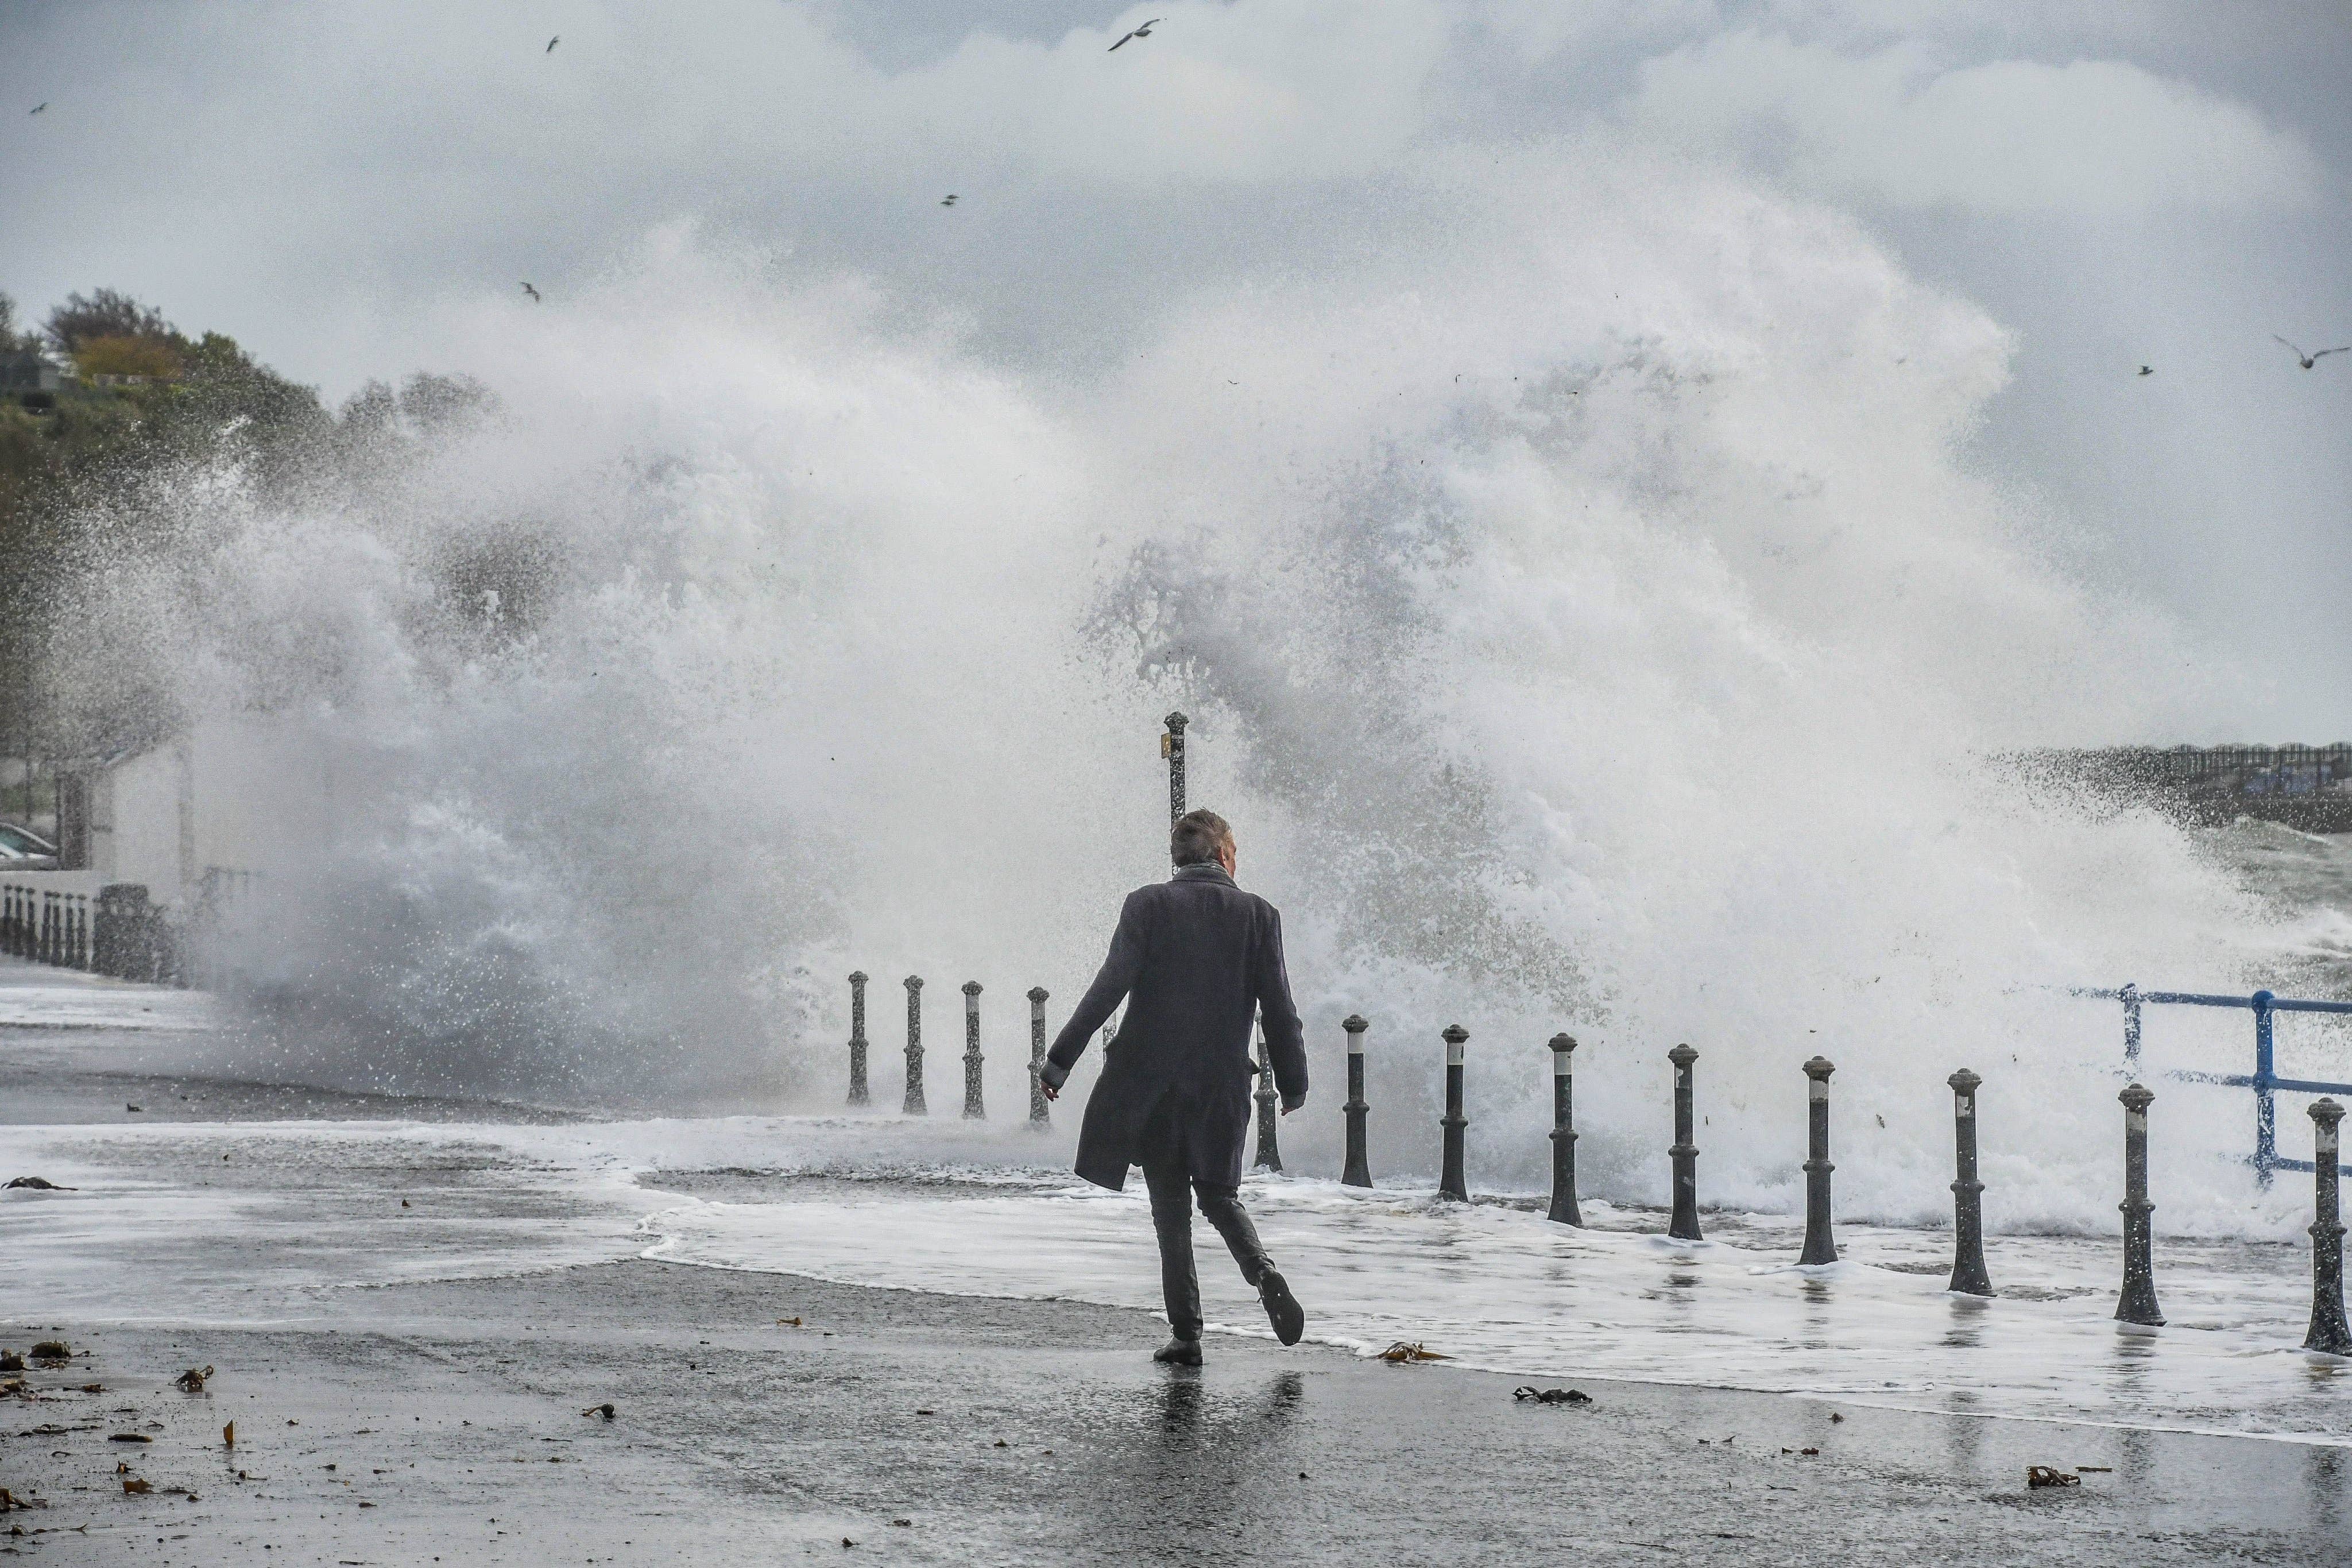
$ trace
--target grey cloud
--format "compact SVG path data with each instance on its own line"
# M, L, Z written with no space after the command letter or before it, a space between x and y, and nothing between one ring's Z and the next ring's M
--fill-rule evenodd
M1943 70L1924 48L1902 46L1855 57L1823 47L1741 31L1645 63L1630 113L1655 134L1760 164L1811 190L1907 206L1958 206L1996 213L2121 214L2166 205L2297 206L2314 199L2324 177L2310 150L2244 105L2116 60L2076 60L2062 65L2012 58Z
M1178 0L1148 8L1050 1L714 0L685 9L558 0L529 14L441 0L398 7L257 4L0 5L0 103L52 101L38 119L0 113L0 285L35 314L70 290L110 285L154 299L185 327L227 329L280 368L341 396L366 376L467 368L482 310L521 310L520 277L562 301L681 222L793 279L856 277L907 316L952 324L976 359L1053 390L1076 389L1153 340L1160 300L1328 276L1338 265L1446 235L1461 217L1407 172L1434 155L1479 163L1576 147L1599 120L1844 205L1913 271L2013 329L2012 376L1969 441L1973 461L2045 516L2052 547L2172 607L2245 662L2282 671L2277 712L2308 715L2309 739L2352 727L2352 642L2334 607L2352 562L2339 497L2352 488L2352 379L2273 361L2270 331L2317 338L2352 325L2343 171L2352 160L2352 47L2335 5L2004 4L1998 0L1632 0L1608 6L1503 0ZM1168 16L1149 44L1105 56L1108 40L1147 15Z

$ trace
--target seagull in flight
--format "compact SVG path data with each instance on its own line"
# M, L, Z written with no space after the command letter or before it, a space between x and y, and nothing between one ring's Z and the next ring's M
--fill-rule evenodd
M520 286L524 291L534 303L542 302L541 294L527 280L521 282Z
M2352 350L2352 345L2343 346L2323 350L2313 353L2307 353L2295 345L2274 334L2274 340L2289 349L2296 357L2302 369L2308 371L2314 368L2316 361L2328 355Z
M2138 369L2137 375L2143 377L2154 374L2153 367L2143 363Z
M1131 30L1112 45L1107 52L1114 52L1127 42L1134 39L1146 38L1151 36L1151 29L1165 18L1152 18Z
M551 37L542 54L551 53L560 41L560 35Z
M37 115L45 111L48 108L48 104L46 100L28 111L32 115Z
M939 204L947 207L951 207L956 204L958 198L957 193L948 193Z

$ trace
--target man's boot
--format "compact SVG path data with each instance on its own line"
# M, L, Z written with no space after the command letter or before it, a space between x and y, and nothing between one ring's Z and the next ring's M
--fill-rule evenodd
M1286 1346L1295 1345L1302 1336L1305 1321L1303 1309L1289 1291L1281 1273L1267 1268L1258 1281L1258 1292L1279 1342Z
M1202 1354L1200 1341L1196 1338L1172 1337L1169 1343L1154 1353L1153 1359L1156 1363L1195 1367L1202 1365Z

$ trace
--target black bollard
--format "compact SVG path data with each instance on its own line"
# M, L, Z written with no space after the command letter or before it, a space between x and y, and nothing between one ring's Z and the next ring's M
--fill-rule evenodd
M1551 1200L1548 1219L1580 1228L1582 1223L1577 1199L1574 1145L1577 1138L1573 1124L1571 1054L1578 1045L1574 1038L1562 1031L1554 1036L1548 1044L1552 1055L1554 1089L1554 1127L1550 1134L1553 1150L1553 1181Z
M980 1042L979 998L983 988L978 981L967 981L961 988L965 998L964 1106L962 1114L965 1119L985 1119L982 1088L982 1057Z
M908 993L905 1097L902 1111L907 1115L927 1115L922 1074L923 1051L921 1040L920 991L924 983L919 976L909 976L903 982Z
M1255 1167L1278 1173L1284 1170L1278 1146L1276 1106L1277 1095L1274 1082L1270 1053L1265 1040L1261 1019L1259 1027L1257 1072L1257 1082L1255 1095L1256 1109L1256 1150Z
M2165 1321L2159 1311L2153 1283L2152 1229L2150 1219L2154 1207L2147 1197L2147 1108L2154 1097L2151 1092L2135 1082L2118 1094L2126 1109L2126 1198L2119 1207L2124 1217L2125 1267L2123 1285L2116 1315L2118 1321L2148 1326L2161 1326Z
M1984 1297L1993 1296L1983 1251L1981 1196L1985 1186L1978 1177L1976 1092L1981 1082L1979 1076L1963 1068L1951 1074L1947 1081L1955 1093L1957 1176L1950 1187L1955 1196L1956 1259L1948 1291Z
M1699 1054L1686 1043L1680 1043L1667 1053L1675 1070L1675 1141L1669 1150L1672 1162L1673 1203L1668 1237L1695 1242L1702 1239L1696 1206L1696 1160L1697 1153L1694 1141L1694 1119L1692 1067Z
M1831 1176L1834 1167L1829 1156L1829 1079L1835 1069L1825 1058L1817 1056L1804 1063L1803 1071L1808 1078L1809 1123L1808 1156L1802 1166L1806 1176L1806 1234L1800 1266L1830 1264L1839 1260L1832 1236Z
M90 929L89 901L88 895L76 894L74 898L73 939L71 952L72 967L86 971L90 968Z
M1465 1172L1464 1131L1468 1123L1464 1112L1464 1046L1469 1034L1458 1025L1449 1025L1441 1035L1446 1045L1445 1091L1447 1107L1440 1124L1443 1129L1443 1168L1439 1196L1459 1201L1468 1202Z
M1042 1081L1047 1048L1045 1006L1050 993L1043 987L1034 987L1026 993L1031 1005L1031 1047L1029 1069L1031 1083L1029 1126L1041 1131L1050 1125L1050 1113Z
M1171 825L1186 814L1186 774L1185 733L1189 719L1180 711L1173 711L1165 717L1167 732L1162 738L1162 756L1169 763L1169 785Z
M58 962L57 955L59 947L58 895L46 890L43 894L42 936L39 957L44 964L54 965Z
M2339 1125L2345 1112L2332 1098L2322 1098L2309 1107L2315 1131L2315 1220L2308 1228L2313 1239L2315 1291L2313 1311L2305 1349L2339 1356L2352 1355L2352 1326L2347 1326L2343 1283L2344 1226L2339 1216Z
M862 970L854 972L848 977L852 990L852 1028L848 1042L849 1059L849 1084L847 1103L853 1106L870 1104L867 1068L868 1043L866 1034L866 989L868 977Z
M1369 1169L1366 1142L1366 1119L1369 1108L1364 1093L1363 1035L1370 1025L1360 1015L1352 1014L1341 1022L1348 1040L1349 1097L1344 1106L1346 1131L1346 1151L1342 1184L1367 1188L1374 1186Z

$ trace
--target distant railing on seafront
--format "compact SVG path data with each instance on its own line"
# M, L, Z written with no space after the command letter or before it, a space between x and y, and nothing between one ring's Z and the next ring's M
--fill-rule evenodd
M145 885L119 883L98 884L92 873L51 871L0 879L0 952L46 965L130 979L186 987L191 981L182 959L185 944L170 911L150 902Z
M2072 988L2070 994L2121 1001L2123 1008L2125 1073L2139 1076L2144 1005L2171 1005L2249 1009L2254 1014L2253 1070L2250 1074L2169 1069L2162 1075L2175 1081L2250 1088L2255 1093L2255 1148L2250 1159L2262 1186L2267 1188L2276 1169L2312 1172L2311 1162L2280 1158L2275 1145L2275 1093L2280 1091L2323 1095L2352 1094L2352 1083L2279 1077L2275 1070L2275 1015L2284 1011L2352 1015L2352 1003L2281 998L2266 988L2246 996L2141 990L2129 982L2118 988Z

